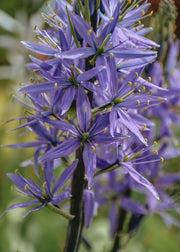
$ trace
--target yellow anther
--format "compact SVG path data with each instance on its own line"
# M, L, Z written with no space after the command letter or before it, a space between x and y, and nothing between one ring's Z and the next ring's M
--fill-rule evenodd
M95 153L96 151L96 150L95 146L92 145L92 149Z
M147 106L149 106L150 102L150 100L147 101Z
M90 35L92 31L92 29L89 29L88 31L88 35Z
M139 8L139 4L135 6L137 7L135 8Z
M146 124L144 124L142 128L142 131L145 131L146 127Z
M130 88L132 86L132 82L130 81L128 83Z
M28 185L26 184L24 188L25 192L28 188Z
M60 12L60 8L57 9L57 14L61 13Z
M52 18L54 19L56 16L56 14L53 14Z
M45 188L46 182L47 181L45 181L42 186L44 188Z
M107 109L106 108L103 110L103 114L105 114Z
M140 104L140 101L138 99L137 101L137 106L141 105Z
M136 33L138 31L138 27L135 27Z
M52 47L55 49L56 49L58 45L56 44L56 45Z
M49 0L47 3L46 1L46 3L47 8L50 4Z
M157 157L158 155L158 151L156 149L154 152L156 155Z
M41 17L44 18L44 13L41 12Z
M49 21L51 18L50 14L47 18Z
M148 142L148 139L146 138L143 139L147 142Z
M137 85L136 81L134 84L134 87L138 86Z
M24 94L24 98L26 98L27 94L25 92Z
M61 24L61 21L58 21L58 26L62 25Z
M150 95L152 95L152 90L150 90Z
M11 185L10 190L13 191L14 189L13 185L12 187Z
M15 169L14 173L17 175L18 171L18 169Z
M107 132L107 128L105 128L104 131L105 134Z
M127 0L129 4L131 4L131 0Z
M138 93L141 93L141 90L139 88Z
M140 11L142 12L142 16L146 15L145 14L145 11L144 10Z
M141 25L142 22L139 20L138 21L138 25Z
M114 20L114 17L111 17L109 20L110 22Z
M114 54L112 53L110 53L110 58L113 58L114 56Z
M37 30L37 25L35 25L34 28L34 30Z
M146 91L146 87L144 85L142 89L143 89L143 93L144 92Z
M37 69L33 69L32 73L33 72L34 75L36 73Z
M37 40L40 35L38 34L37 34L36 33L35 37Z
M70 121L70 114L67 115L67 120Z
M162 157L160 158L162 163L164 162L164 158Z
M20 81L19 84L19 86L22 86L22 81Z
M152 82L150 81L152 80L150 76L148 78L148 82Z
M69 131L67 131L66 135L68 138L69 134Z
M87 111L87 105L84 110L85 114Z
M135 71L136 79L138 77L138 73L136 72Z
M46 23L46 19L44 17L43 19L43 23Z
M149 14L150 18L153 14L153 11L152 10Z
M56 89L58 84L56 82L54 85L55 90Z
M158 142L154 141L154 146L157 147L157 143Z

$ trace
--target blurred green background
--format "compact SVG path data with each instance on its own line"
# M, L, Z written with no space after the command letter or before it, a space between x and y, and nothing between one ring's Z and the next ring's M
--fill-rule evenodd
M1 0L0 3L0 96L0 117L1 123L12 118L23 116L23 108L16 101L12 102L11 93L15 93L19 82L28 80L30 76L25 67L25 64L28 60L28 53L20 43L20 40L29 40L33 41L33 28L35 24L41 27L41 22L40 13L45 7L44 0ZM67 221L46 209L31 214L24 219L23 216L28 209L19 209L8 212L0 221L0 252L35 252L62 251L66 235ZM168 229L158 216L145 218L137 234L122 251L127 252L180 252L180 229L173 227ZM13 172L18 167L22 173L28 176L32 173L31 168L20 168L19 164L23 161L32 157L32 150L21 150L2 148L0 150L0 214L12 204L22 202L26 200L16 192L11 192L11 183L6 176L6 173ZM111 241L109 237L109 224L105 218L100 216L95 218L90 229L85 231L85 237L93 246L92 252L106 252L111 246ZM16 126L20 123L16 121L1 126L0 131L0 145L25 141L26 136L22 137L19 131L4 133ZM176 170L180 170L178 160L173 165L169 164L170 168L175 166ZM80 251L86 251L82 244ZM126 244L126 236L124 241Z

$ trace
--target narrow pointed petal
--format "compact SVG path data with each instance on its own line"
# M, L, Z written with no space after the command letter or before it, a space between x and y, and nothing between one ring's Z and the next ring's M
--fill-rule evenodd
M85 93L82 87L79 87L78 92L78 94L76 104L77 114L79 125L82 131L86 133L90 126L91 114L91 108L90 103L88 97Z
M63 186L69 178L71 178L72 175L78 163L78 159L76 159L70 166L66 168L60 177L55 184L53 189L52 193L55 194L57 190Z
M93 124L89 131L89 134L92 136L97 134L104 130L107 126L108 128L109 122L109 114L107 113L105 114L103 114L99 116L97 116L93 123Z
M5 213L9 211L17 208L21 208L30 206L36 204L40 203L39 202L38 200L33 200L31 201L30 201L22 203L15 204L9 208L1 214L0 219L2 218Z
M41 204L41 205L34 208L29 211L23 216L24 218L29 214L33 212L37 211L44 207L45 207L46 204Z
M65 193L60 193L53 197L51 203L55 205L61 204L60 203L64 200L70 198L71 196L70 192L63 192Z
M22 44L27 48L33 51L38 53L39 54L47 55L51 56L55 55L55 53L59 52L55 49L49 46L41 44L34 43L32 42L22 41Z
M96 168L96 153L92 148L92 146L88 143L86 143L84 147L83 154L83 159L85 167L85 170L88 181L88 187L90 190L91 186L92 188L93 178Z
M97 66L99 67L95 67L85 72L78 76L77 80L78 82L90 80L100 72L104 70L105 69L107 68L104 66Z
M60 58L71 59L79 59L88 57L94 54L95 54L96 51L92 48L88 47L84 48L79 48L66 51L62 53L56 54L55 56Z
M50 195L51 197L51 189L53 178L53 161L49 161L45 163L44 168L44 172L45 184L46 182L45 187L45 188L47 195Z
M108 132L104 133L99 133L99 134L92 137L91 136L91 141L97 144L109 144L119 141L121 141L128 137L129 136L125 136L119 133L114 133L114 134L113 138L112 135Z
M136 202L129 199L130 198L123 197L121 200L121 205L123 209L124 207L124 209L132 212L135 213L146 215L147 213L147 211L145 207Z
M85 189L84 192L83 196L84 202L84 206L85 222L86 228L89 228L90 224L91 224L94 213L94 209L95 199L94 192L90 190Z
M156 189L155 188L151 183L138 172L130 165L124 162L121 162L121 164L126 172L138 183L144 186L148 191L152 193L155 198L159 200L160 199Z
M122 109L119 109L117 110L120 118L120 122L125 126L133 133L139 138L139 140L147 146L147 144L144 138L140 132L137 126L128 114L123 111Z
M72 138L68 140L66 140L61 143L56 147L55 147L49 151L43 156L40 158L40 162L45 162L49 160L55 159L67 156L74 152L75 151L80 147L81 143L81 139L77 138Z

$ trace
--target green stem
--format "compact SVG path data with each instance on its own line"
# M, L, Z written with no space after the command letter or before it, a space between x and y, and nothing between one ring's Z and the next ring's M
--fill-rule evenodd
M83 195L83 191L85 183L84 176L85 178L85 171L82 154L83 150L82 146L76 151L76 156L79 160L77 167L73 175L72 183L72 187L71 194L72 194L71 201L71 208L70 213L75 216L69 223L65 247L63 252L77 252L79 247L84 223L84 214Z

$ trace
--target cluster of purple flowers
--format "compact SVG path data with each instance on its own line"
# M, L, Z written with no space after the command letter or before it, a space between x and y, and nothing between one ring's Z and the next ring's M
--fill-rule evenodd
M173 43L169 55L167 66L167 77L170 82L169 90L163 86L163 74L158 62L153 63L147 75L143 69L156 60L159 45L143 36L151 30L143 26L140 21L152 14L146 14L150 4L146 1L107 0L97 1L93 0L75 1L56 0L54 11L48 2L49 14L41 14L44 20L49 25L47 30L39 30L35 25L37 43L23 41L23 45L35 53L29 57L33 61L27 65L33 73L34 84L21 83L20 93L24 95L23 105L29 110L29 115L21 118L25 123L15 129L24 128L33 131L36 137L35 141L11 145L7 147L22 148L31 147L35 149L33 163L36 174L39 180L39 185L17 173L7 175L21 192L32 199L24 203L14 205L7 210L36 205L30 212L46 207L70 219L69 230L70 235L67 239L65 251L77 251L79 245L83 222L89 227L95 213L106 203L110 202L110 213L111 235L117 237L119 231L118 220L129 210L131 215L127 232L131 235L138 226L142 217L151 212L157 212L166 219L170 219L165 210L175 207L175 203L166 193L167 187L180 179L180 175L164 175L161 163L166 158L172 157L174 150L167 139L157 144L156 140L164 139L164 136L172 137L170 126L172 122L179 123L180 119L169 109L170 105L174 106L179 102L177 93L180 89L176 86L176 76L178 72L172 72L171 66L176 64L174 57L179 43ZM161 127L158 137L154 132L154 124L150 117L157 115L161 122ZM138 194L147 194L143 200L135 201L131 195L134 190ZM59 178L54 177L54 169L62 168L62 162L66 167ZM63 211L63 201L67 205L70 198L70 213ZM77 236L73 246L71 232L75 232L75 225ZM68 250L68 243L71 239L71 250Z

